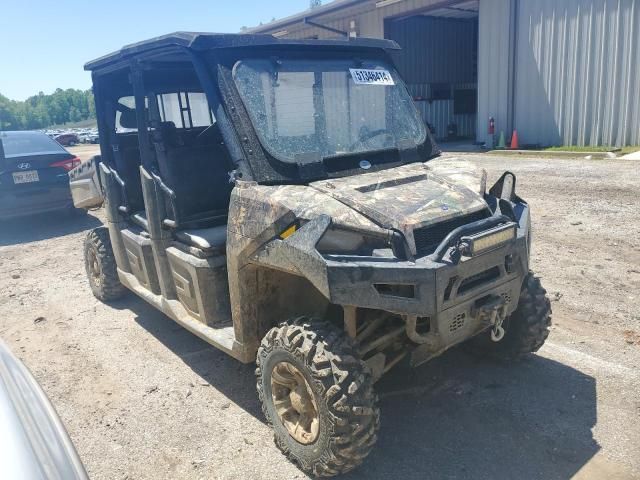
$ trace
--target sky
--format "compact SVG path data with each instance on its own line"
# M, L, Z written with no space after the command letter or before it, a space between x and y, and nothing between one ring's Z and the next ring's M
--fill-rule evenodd
M11 99L22 100L41 91L51 93L57 88L73 88L88 89L91 85L90 75L83 71L83 65L88 61L119 49L125 45L175 31L238 32L243 25L249 27L268 22L274 17L279 19L307 9L310 0L55 0L0 0L0 93Z

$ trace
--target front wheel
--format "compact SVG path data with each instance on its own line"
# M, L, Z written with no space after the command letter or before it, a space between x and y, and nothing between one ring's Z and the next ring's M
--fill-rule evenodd
M525 278L522 286L517 309L504 321L505 336L498 342L492 342L490 335L490 331L484 332L464 344L471 353L492 357L500 360L513 361L518 360L530 353L538 351L545 342L549 334L549 329L551 325L551 303L539 279L531 271Z
M98 227L88 233L84 243L84 249L85 267L92 291L95 297L102 301L107 302L115 300L123 296L126 291L125 287L120 282L118 276L116 263L110 240L108 228L104 227Z
M315 476L331 476L347 472L359 465L370 452L376 440L379 426L379 411L370 371L360 359L352 342L341 330L326 322L303 317L271 329L263 339L257 355L257 390L267 422L274 428L275 443L284 454L304 471Z

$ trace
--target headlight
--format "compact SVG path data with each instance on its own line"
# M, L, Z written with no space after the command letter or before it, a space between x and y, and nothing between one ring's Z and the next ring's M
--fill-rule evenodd
M325 233L316 246L317 250L323 254L369 256L392 256L402 260L406 259L409 251L404 238L400 233L392 230L374 230L344 227L332 225Z
M316 247L319 252L329 254L365 254L367 251L379 248L385 248L384 243L376 240L368 242L366 237L362 234L348 230L338 229L330 227L322 237Z

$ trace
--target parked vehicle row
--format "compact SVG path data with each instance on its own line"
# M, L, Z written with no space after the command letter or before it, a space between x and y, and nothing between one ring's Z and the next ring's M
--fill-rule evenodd
M55 130L48 130L44 132L48 136L56 141L61 145L66 146L74 146L78 144L95 144L99 143L99 136L96 129L72 129L67 131Z

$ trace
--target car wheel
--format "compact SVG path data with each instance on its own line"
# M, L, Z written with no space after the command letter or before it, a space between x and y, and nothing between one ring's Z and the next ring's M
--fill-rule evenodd
M273 427L276 446L304 471L315 476L331 476L347 472L361 464L376 442L379 425L379 411L370 370L360 359L353 342L343 332L328 322L302 317L271 329L262 341L257 356L257 388L263 411L269 424Z
M118 277L115 258L111 244L108 229L105 227L99 227L90 231L85 238L84 249L85 268L93 294L97 298L102 301L107 302L115 300L123 296L126 291L125 287L121 283Z

